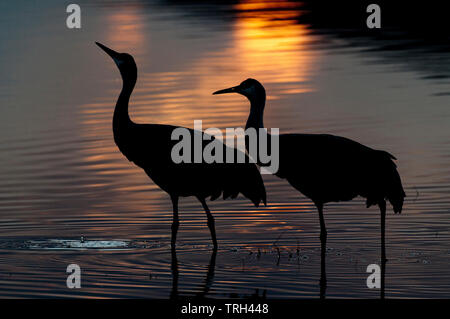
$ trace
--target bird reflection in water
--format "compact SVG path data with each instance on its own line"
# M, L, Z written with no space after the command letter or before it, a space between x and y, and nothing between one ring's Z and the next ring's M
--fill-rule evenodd
M216 261L217 253L217 249L213 249L211 255L206 276L200 290L196 295L196 297L203 298L207 295L213 283ZM173 247L171 250L171 261L172 283L172 289L170 295L170 299L176 299L180 298L178 288L179 276L178 261L176 251Z
M217 253L217 249L213 249L210 258L205 279L195 295L196 298L205 298L209 292L213 283L214 279L216 262ZM178 258L177 260L176 250L172 248L171 253L171 262L172 284L172 289L170 295L170 299L174 300L180 298L180 294L178 290L179 277ZM265 288L260 294L260 290L256 288L254 294L244 295L239 295L235 293L228 294L230 298L262 299L266 299L267 290Z
M320 267L321 271L319 284L320 290L319 296L321 300L324 300L326 296L327 283L326 264L326 249L325 245L321 242L321 263ZM380 284L380 299L385 299L385 283L386 261L388 260L382 257L381 263ZM383 239L382 241L381 248L382 252L382 256L386 257L385 256L385 244Z
M202 285L201 285L199 290L195 296L201 298L206 297L209 292L214 280L215 268L216 264L217 250L213 249L208 266L207 273ZM180 298L178 289L179 277L178 261L175 249L171 249L171 262L172 284L172 289L170 295L170 299L176 299ZM319 296L322 301L326 298L327 283L326 264L326 248L322 243L321 248L321 257L319 289ZM380 299L384 299L385 295L385 280L386 260L381 263L381 274ZM255 293L247 296L241 296L232 293L229 297L234 298L239 297L257 299L266 299L267 290L263 290L261 296L259 293L259 289L255 289Z

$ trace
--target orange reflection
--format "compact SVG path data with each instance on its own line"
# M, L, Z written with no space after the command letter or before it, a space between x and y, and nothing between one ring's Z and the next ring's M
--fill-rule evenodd
M122 8L119 10L114 10L114 13L108 16L108 26L110 29L108 33L108 42L115 50L127 52L131 47L134 51L139 50L147 39L145 39L143 29L144 26L143 15L139 13L140 8L136 3Z
M249 1L235 6L240 12L238 21L235 27L235 34L236 48L241 66L248 72L256 76L264 82L269 83L277 82L282 83L291 83L302 82L306 80L310 66L313 62L313 56L309 55L304 44L309 41L305 25L297 24L297 19L301 13L297 10L292 10L295 4L288 2L269 2ZM310 90L311 88L299 87L297 92Z
M240 127L244 125L248 112L246 101L238 96L230 96L223 98L212 97L210 93L218 89L234 85L249 77L256 78L266 86L269 101L281 98L283 95L298 94L315 90L308 82L311 73L318 60L317 52L308 49L308 43L312 42L305 25L298 24L297 20L302 11L297 10L298 4L285 1L246 1L235 5L238 18L233 27L232 41L225 50L208 54L193 65L190 71L191 81L195 81L195 100L183 106L188 112L183 112L184 118L189 115L187 125L192 125L192 119L203 119L204 125L209 127L214 126L221 128L226 127ZM202 105L215 105L206 109L198 107ZM182 93L175 90L171 93L175 95Z
M174 72L146 73L141 67L137 86L133 95L131 115L136 122L157 122L192 127L194 119L202 119L205 127L238 127L244 125L248 110L242 97L234 96L220 99L210 96L212 92L223 87L234 85L249 77L256 78L269 88L268 100L275 100L285 95L302 93L314 90L307 82L313 67L317 62L317 53L309 51L307 45L311 40L304 25L298 24L297 19L301 13L298 9L299 4L286 1L245 1L235 5L234 9L238 11L233 28L231 40L223 50L198 54L199 58L183 69ZM151 33L143 31L147 22L143 20L138 8L126 8L110 16L110 45L119 50L129 51L131 47L137 56L137 61L148 58L138 54L144 52L143 45L148 46Z

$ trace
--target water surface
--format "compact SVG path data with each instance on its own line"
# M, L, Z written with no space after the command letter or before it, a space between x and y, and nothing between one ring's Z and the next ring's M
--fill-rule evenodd
M450 297L450 208L450 142L448 76L438 76L423 66L430 55L436 63L449 60L446 52L417 54L415 59L394 58L370 49L370 42L350 46L345 38L314 32L313 26L301 23L301 3L243 1L230 5L184 4L168 5L163 2L82 1L82 30L68 30L65 25L65 6L57 1L0 3L0 70L0 236L0 297L129 297L166 298L175 292L181 296L238 297L264 294L268 298L314 298L319 295L320 253L318 213L312 203L282 180L265 175L269 206L256 208L243 197L233 201L218 200L209 204L216 219L219 250L213 263L206 217L195 198L181 199L177 255L179 276L173 276L170 246L171 200L139 169L122 157L112 138L112 112L122 83L116 66L93 42L98 41L116 50L133 54L138 66L138 82L130 103L131 118L138 123L160 123L193 127L193 120L203 119L203 127L244 127L250 105L242 96L212 96L211 92L237 84L251 76L265 85L268 96L264 125L279 128L281 132L335 133L395 154L407 196L402 215L387 214L386 297ZM366 288L366 266L379 260L379 211L375 208L366 209L362 198L350 202L326 205L325 215L328 230L327 267L327 297L378 298L379 291ZM75 262L82 268L82 289L72 290L66 287L66 267Z

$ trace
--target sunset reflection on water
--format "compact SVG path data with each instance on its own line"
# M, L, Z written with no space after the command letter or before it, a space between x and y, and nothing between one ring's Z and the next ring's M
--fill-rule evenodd
M20 1L17 9L7 2L2 3L7 14L0 22L0 32L5 42L0 60L4 75L0 80L1 129L0 186L0 296L169 297L172 284L170 240L172 209L168 195L161 190L138 168L120 153L113 141L112 118L115 104L122 85L119 72L111 59L93 43L98 41L118 51L133 54L138 67L138 80L130 102L130 116L136 123L157 123L193 127L194 120L203 120L203 128L244 127L249 111L249 102L241 95L212 96L214 91L236 85L250 76L264 84L268 95L264 121L266 126L280 128L280 132L330 133L345 136L396 155L407 195L403 215L387 214L387 296L449 296L450 223L448 194L450 190L448 136L449 94L432 95L446 87L439 80L426 82L411 70L401 71L396 65L380 62L379 55L356 48L327 46L331 40L310 32L312 27L301 23L303 4L292 1L247 1L217 5L201 2L165 5L163 1L85 1L80 4L86 14L82 30L68 30L61 26L61 7L58 1L49 0L42 4L46 10L29 11ZM264 175L269 206L257 208L241 196L234 200L217 200L209 204L215 219L219 244L214 281L208 296L228 297L234 294L247 295L266 289L268 298L317 297L319 276L319 224L315 206L285 181ZM366 265L379 261L379 212L375 209L366 209L363 201L359 197L353 201L327 205L325 212L328 231L327 261L328 293L334 297L378 298L378 293L365 287ZM210 237L204 212L195 199L183 198L180 202L180 226L177 249L180 269L180 291L192 296L203 282L210 256ZM28 240L78 239L82 236L94 240L124 240L140 244L127 251L44 251L23 249ZM78 261L86 272L83 291L68 291L61 277L66 265ZM36 31L30 34L28 21L33 21ZM17 27L10 28L13 19Z

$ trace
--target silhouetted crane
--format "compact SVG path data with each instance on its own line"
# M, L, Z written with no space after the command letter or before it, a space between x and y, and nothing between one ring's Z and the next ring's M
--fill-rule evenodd
M155 124L136 124L130 118L128 112L129 100L137 79L137 66L132 56L126 53L119 53L97 42L95 43L114 60L119 69L123 80L123 86L117 101L113 118L113 130L115 143L127 159L143 169L156 184L170 195L173 206L173 216L171 246L175 249L176 236L179 225L178 210L178 201L179 197L195 196L200 202L207 215L208 224L215 249L217 248L214 219L204 199L210 197L212 201L222 195L224 199L229 197L234 198L240 193L251 200L257 207L262 200L266 204L266 197L265 188L260 174L256 165L247 160L246 163L193 163L174 163L171 156L172 148L178 141L172 140L171 135L176 126ZM194 139L194 130L189 129L190 135ZM212 141L203 141L203 147ZM226 146L223 144L224 150L223 154L226 154ZM195 134L204 134L202 131Z
M319 212L320 226L320 236L322 247L322 267L325 269L324 256L327 234L323 212L323 205L329 202L348 201L359 195L366 198L366 206L378 205L381 213L381 245L382 271L384 271L385 255L385 228L386 198L392 205L395 213L401 213L405 195L399 174L393 161L396 158L387 152L370 148L359 143L343 137L326 134L279 134L279 170L275 173L278 177L286 179L295 188L313 201ZM263 114L266 96L264 87L257 80L247 79L237 86L215 92L212 94L238 93L248 98L251 105L250 112L245 128L263 128ZM270 142L270 138L266 139Z

